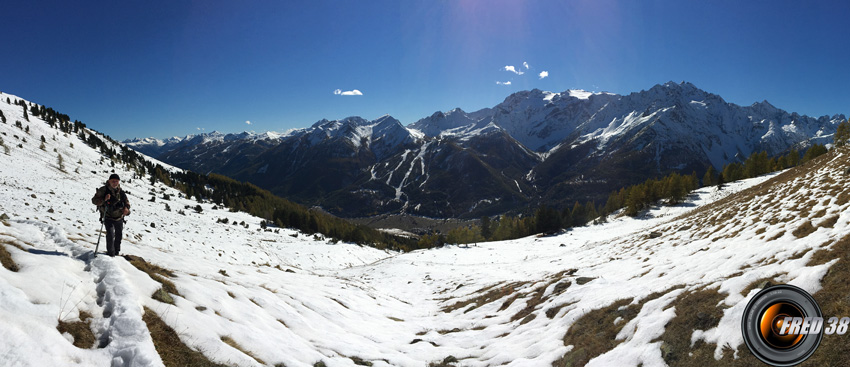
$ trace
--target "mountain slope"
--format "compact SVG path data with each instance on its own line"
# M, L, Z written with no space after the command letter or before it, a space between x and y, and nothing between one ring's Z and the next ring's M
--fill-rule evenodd
M377 366L422 366L432 362L457 360L463 366L661 365L758 364L741 344L740 319L745 304L766 281L798 285L812 293L828 313L847 296L837 288L850 274L845 260L850 231L850 178L843 172L850 163L850 151L835 151L789 171L714 188L697 189L681 206L652 208L638 218L612 217L605 224L583 227L553 236L397 253L310 237L285 229L276 232L258 231L259 219L182 198L172 189L134 176L119 163L114 166L70 133L67 137L33 116L26 123L18 106L0 103L0 109L11 122L0 127L9 155L0 152L0 212L12 217L0 226L0 248L8 252L18 271L0 268L0 321L0 361L5 365L121 365L156 366L164 364L143 314L153 314L178 333L180 341L215 363L242 366L278 365L311 366L320 361L329 366L350 366L367 362ZM124 252L166 271L152 276L121 257L90 256L98 240L98 224L89 198L112 170L121 175L134 207L125 231ZM96 345L79 348L57 330L60 321L75 322L87 319ZM813 363L847 364L846 354L817 352ZM163 279L174 283L173 304L162 302ZM841 337L825 337L824 351L846 345ZM66 157L64 172L59 170L58 153ZM46 136L45 149L38 149L40 134ZM17 119L30 133L11 125Z
M356 116L334 121L322 120L307 129L296 130L276 139L259 139L253 135L228 140L216 135L189 137L179 142L135 141L127 143L143 151L158 152L169 143L171 148L155 156L177 166L202 172L215 172L256 184L275 193L307 205L317 205L334 214L351 217L391 213L405 213L435 217L459 217L472 218L509 212L520 213L537 206L571 207L575 201L595 201L600 205L611 191L674 172L703 174L709 165L721 170L724 164L741 161L754 152L765 151L772 156L781 155L793 148L803 151L814 143L828 143L843 115L813 118L779 110L765 101L745 107L734 105L689 83L668 83L624 96L572 90L557 93L535 90L513 93L497 106L469 113L459 109L435 113L406 127L388 115L371 121ZM459 175L455 167L475 169Z

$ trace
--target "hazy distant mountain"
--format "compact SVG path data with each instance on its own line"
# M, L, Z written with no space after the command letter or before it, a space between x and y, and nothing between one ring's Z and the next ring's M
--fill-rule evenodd
M744 107L725 102L721 97L701 90L691 84L671 82L625 96L574 90L557 93L535 90L514 93L497 106L469 113L459 109L436 113L406 126L388 115L371 121L356 116L334 121L322 120L307 128L283 134L205 134L165 140L146 139L125 142L138 150L177 166L202 172L215 172L255 183L278 194L346 217L400 212L439 217L472 217L522 209L542 203L565 206L577 200L603 200L610 191L674 171L702 174L710 164L718 168L763 150L775 156L795 147L803 149L816 142L828 143L843 115L815 118L786 112L765 101Z

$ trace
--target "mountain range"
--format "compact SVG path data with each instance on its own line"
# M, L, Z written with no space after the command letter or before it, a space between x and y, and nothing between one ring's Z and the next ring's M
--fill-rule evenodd
M458 108L445 112L437 112L407 126L389 115L371 121L360 117L319 121L307 128L278 133L202 134L164 140L136 139L123 142L139 151L173 165L203 173L217 173L250 182L304 205L319 206L333 214L349 217L399 213L438 217L475 217L521 211L542 204L559 207L571 206L573 202L592 200L600 204L611 191L673 172L702 174L711 165L720 170L724 164L741 161L754 152L765 151L771 156L782 154L793 148L803 150L815 143L830 143L838 123L846 120L844 114L815 118L784 111L765 101L746 106L736 105L686 82L668 83L626 95L570 90L558 93L536 90L516 92L492 108L467 113Z
M850 239L850 149L841 147L789 170L690 192L683 204L650 206L636 218L615 211L604 221L548 235L401 252L342 242L288 228L264 227L265 219L189 196L127 161L121 145L84 126L48 122L43 115L25 114L17 96L0 94L0 148L0 366L338 366L411 367L434 366L762 366L745 345L741 330L747 304L771 284L792 284L810 293L827 317L847 315ZM119 175L132 204L119 257L104 255L103 232L90 197L111 173ZM848 366L846 335L826 335L805 366ZM103 144L91 144L95 135Z

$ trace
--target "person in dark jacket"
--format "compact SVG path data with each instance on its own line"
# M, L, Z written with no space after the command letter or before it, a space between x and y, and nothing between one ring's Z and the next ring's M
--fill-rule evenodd
M92 203L97 206L106 229L106 236L107 254L111 257L119 255L124 221L124 217L130 214L130 205L126 193L121 189L119 176L116 174L111 174L105 185L99 188L92 199Z

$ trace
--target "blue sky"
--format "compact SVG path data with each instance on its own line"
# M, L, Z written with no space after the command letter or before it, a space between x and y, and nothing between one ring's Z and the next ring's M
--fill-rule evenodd
M508 1L492 0L470 1L324 1L308 0L86 1L82 2L27 0L3 4L4 19L0 26L0 90L55 109L117 139L154 136L159 138L203 132L279 131L309 126L318 120L360 116L371 120L389 113L406 125L435 112L460 107L468 112L495 105L513 92L536 88L558 92L572 88L626 94L669 81L688 81L735 104L746 105L765 100L785 110L813 116L850 114L850 36L850 3L843 1ZM356 90L363 95L347 95Z

